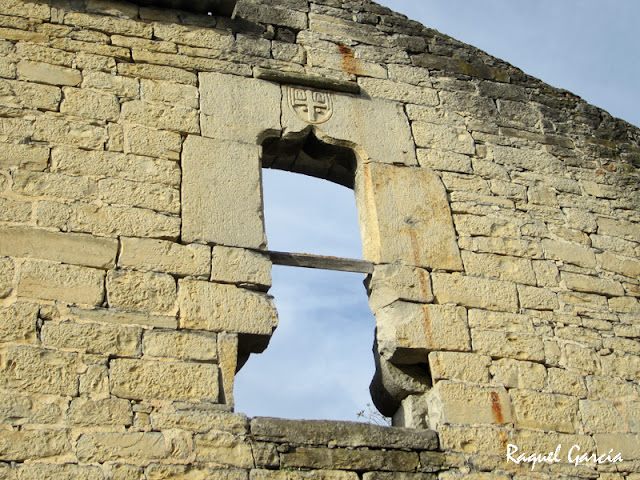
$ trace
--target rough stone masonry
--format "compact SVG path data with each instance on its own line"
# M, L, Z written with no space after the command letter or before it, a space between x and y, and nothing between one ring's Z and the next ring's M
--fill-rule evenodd
M207 1L0 0L0 479L184 480L427 480L640 479L640 130L499 60L367 0L269 0ZM337 422L249 418L233 409L233 377L250 355L264 351L277 324L277 312L269 295L271 263L262 213L261 168L275 168L314 175L355 189L366 259L374 266L366 284L378 327L373 357L378 369L371 388L375 406L395 420L393 428ZM562 445L561 462L532 465L507 461L507 445L516 445L521 452L547 454ZM566 453L572 446L589 455L622 454L623 462L571 464Z

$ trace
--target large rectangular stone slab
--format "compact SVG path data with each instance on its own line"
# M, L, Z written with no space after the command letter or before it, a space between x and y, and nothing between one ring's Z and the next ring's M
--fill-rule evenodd
M518 296L515 284L505 281L466 276L458 274L432 273L433 291L439 304L454 303L468 307L476 307L509 312L516 312L518 308Z
M182 157L183 174L182 191L182 240L188 242L201 241L233 246L261 249L266 247L266 242L262 206L262 190L259 149L256 145L191 136L184 143Z
M153 239L131 238L121 237L121 249L117 266L139 270L163 272L181 276L194 275L209 275L211 267L211 247L199 244L182 245L178 243Z
M201 401L218 402L218 367L212 364L181 362L166 362L129 359L116 359L111 362L110 369L110 385L112 394L121 398L136 400L147 400L154 399L188 401L197 402Z
M452 270L462 270L462 263L445 188L438 176L431 170L371 163L363 165L356 174L356 197L359 211L365 258L378 263L391 263L398 262L435 269Z
M16 228L8 228L0 231L0 255L43 259L65 263L100 268L114 268L119 243L116 239L100 238L84 234L52 232L43 230Z
M398 301L380 310L376 314L378 350L386 358L397 364L426 363L428 352L438 350L469 351L471 347L465 309L449 305L425 305L407 302Z
M229 332L265 335L270 335L277 324L277 313L273 304L272 298L267 295L225 284L219 284L185 279L179 281L180 327L184 328L205 330L217 332Z
M280 113L281 91L279 85L261 80L217 73L209 72L200 74L201 116L202 135L212 138L258 145L269 135L280 135Z

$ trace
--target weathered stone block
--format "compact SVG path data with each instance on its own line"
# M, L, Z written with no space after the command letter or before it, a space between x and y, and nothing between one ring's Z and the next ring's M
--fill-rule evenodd
M429 424L432 429L444 423L469 425L488 424L507 424L513 422L511 402L509 395L503 387L495 387L487 388L443 380L437 383L426 396L429 410Z
M253 250L238 248L232 248L219 245L212 248L212 256L211 280L216 281L240 284L247 283L262 286L267 288L271 286L271 269L272 263L267 255Z
M428 303L433 301L433 296L430 277L427 270L420 268L416 268L395 264L389 265L375 265L373 274L367 287L369 291L369 303L371 310L375 313L379 309L388 305L398 300L403 300L422 303Z
M262 23L282 26L291 28L297 30L303 30L307 28L307 15L303 12L293 10L284 6L267 4L269 5L258 4L248 5L247 4L238 6L236 13L239 17Z
M413 135L417 146L431 148L437 150L449 151L461 154L475 155L475 143L469 132L462 128L448 125L441 125L417 121L412 122Z
M5 387L30 392L60 395L76 396L78 392L78 375L76 371L77 356L75 353L59 352L39 348L19 347L12 346L0 349L0 381Z
M43 230L20 228L7 228L0 231L0 255L43 259L65 263L100 268L114 268L119 243L116 239L100 238L83 234L51 232Z
M140 84L141 97L143 101L160 103L191 108L199 108L199 99L200 95L199 91L196 87L173 82L153 80L142 80ZM199 30L200 34L207 32L206 30Z
M146 64L138 64L118 63L118 73L126 77L143 78L157 80L164 80L189 85L197 85L198 79L195 74L181 68L160 65Z
M21 60L17 66L17 75L18 79L39 83L43 83L53 85L65 85L74 86L79 85L82 79L82 73L78 70L44 63Z
M636 460L640 459L640 434L626 433L607 433L605 434L597 434L593 437L596 443L598 455L604 455L613 450L612 456L620 452L622 458L626 461Z
M84 89L74 88L63 88L64 98L60 106L60 112L69 115L76 116L105 121L117 121L120 115L120 104L117 97L113 94L99 93Z
M462 259L467 273L471 275L476 275L497 278L503 280L532 285L536 285L536 279L530 259L507 256L467 252L462 252Z
M24 303L17 303L0 309L0 338L2 342L21 342L30 343L34 341L36 337L36 323L38 319L38 307L36 304Z
M218 398L218 366L209 364L180 362L165 362L129 359L116 359L111 362L110 369L110 386L112 394L122 398L137 400L161 399L200 402L198 401L217 402Z
M127 426L131 425L133 421L133 415L129 401L123 399L111 398L107 398L95 400L84 398L76 398L71 402L68 414L70 422L75 425L90 426L118 425Z
M53 464L32 464L28 465L22 465L18 470L20 479L29 480L40 480L45 478L51 480L61 480L67 478L72 478L76 480L103 480L104 476L102 471L99 467L91 466L81 466L73 464L63 464L59 465Z
M82 89L99 90L105 92L114 94L120 97L134 99L140 96L140 83L138 79L126 77L98 71L90 71L83 74Z
M138 480L142 474L147 476L143 477L149 480L163 480L184 478L189 479L193 478L198 479L235 480L248 480L249 476L246 470L237 468L230 467L208 468L197 465L178 465L152 464L146 468L144 474L141 472L130 478L122 479L125 480ZM114 480L118 480L114 476Z
M605 400L581 400L579 404L581 419L587 433L606 433L625 432L626 428L625 421L620 411L616 408L614 404Z
M162 434L154 432L136 432L134 433L87 433L80 436L77 442L77 457L82 462L103 462L117 460L121 460L137 462L144 464L156 459L160 459L168 457L170 453Z
M435 173L424 169L410 168L399 168L395 166L371 163L363 166L356 175L356 197L358 202L365 258L378 263L392 263L400 261L408 264L436 269L461 270L462 266L449 206L444 187Z
M151 239L129 238L121 237L121 250L118 262L118 267L133 268L137 270L166 272L171 274L184 276L191 275L209 275L211 267L210 262L210 247L198 244L183 245L167 241Z
M489 379L489 367L491 363L491 358L487 356L474 353L446 352L430 352L428 359L432 380L451 379L475 383L488 383Z
M83 352L107 355L126 356L141 356L141 340L142 330L138 328L124 327L113 325L109 326L90 323L59 323L45 322L41 332L41 340L43 345L59 349L63 348L78 350Z
M471 173L472 171L471 159L466 155L435 149L419 148L417 151L417 157L419 165L424 168L429 168L440 171L449 171L465 173Z
M620 283L611 279L594 277L593 276L567 272L561 272L561 278L568 289L576 291L609 296L620 296L624 295L624 289Z
M31 460L55 456L68 452L71 447L68 436L67 430L32 430L10 431L4 430L0 432L0 456L6 461L16 461L21 462L25 460Z
M4 143L3 147L0 151L0 168L4 169L8 169L12 167L17 167L22 170L39 171L43 171L47 166L49 158L49 148L41 146Z
M37 261L26 261L21 267L18 283L17 292L18 297L27 297L81 304L100 305L104 298L104 285L105 271L71 265Z
M546 370L544 366L536 363L520 361L505 358L495 361L490 368L493 382L508 388L518 388L534 390L542 390L545 384L546 376Z
M145 356L154 357L169 357L188 360L205 361L217 361L217 349L216 334L206 332L188 331L158 330L154 329L146 332L143 339L143 351Z
M387 471L400 472L415 471L419 463L419 458L417 452L407 452L396 450L351 450L339 448L320 448L298 447L295 451L281 454L281 466L295 468L330 469L365 471Z
M277 314L271 298L267 295L229 285L190 280L179 280L180 328L198 329L218 332L222 331L263 335L270 335L277 324ZM246 312L252 312L249 317Z
M595 256L599 266L606 270L614 272L633 278L640 276L640 260L630 257L621 256L608 252L604 252Z
M248 433L249 425L247 417L243 414L226 412L213 411L184 410L173 413L166 413L154 412L150 414L150 420L152 425L155 430L174 429L179 429L186 430L198 433L219 432L225 432L237 435L243 435Z
M65 145L87 149L102 149L107 138L105 127L96 125L87 120L82 120L62 118L55 118L43 115L37 117L33 125L33 140L40 142L47 142L52 144Z
M92 199L95 195L95 183L87 178L62 175L55 173L27 172L19 171L14 173L12 190L20 195L26 196L37 197L44 196L61 198L71 200Z
M432 280L435 297L440 304L453 303L469 307L476 307L509 312L516 312L518 308L518 299L516 285L505 281L470 277L459 274L433 273Z
M254 462L251 445L244 437L240 437L227 433L212 433L210 434L199 434L195 435L195 440L196 460L202 462L215 462L221 464L244 468L253 468Z
M443 425L438 428L440 442L442 449L446 451L463 452L468 454L501 456L505 454L505 449L504 441L506 437L506 432L502 429L498 427L470 426Z
M332 470L297 471L268 470L253 469L250 473L250 480L313 480L321 477L324 480L357 480L358 476L356 472L351 472Z
M129 206L146 208L160 212L165 212L176 214L180 214L180 193L178 189L165 185L153 184L117 179L103 179L98 181L98 198L106 203L113 204L121 204Z
M11 258L6 258L0 257L0 298L5 298L9 296L13 289L14 277L15 272L14 263Z
M341 422L322 420L293 420L257 417L251 420L251 434L260 440L278 443L292 443L308 445L333 445L354 448L360 447L429 450L437 450L437 437L434 431L426 430L416 430L405 428L389 428L371 424L351 422Z
M557 260L588 268L596 268L596 259L593 250L573 243L563 242L548 239L544 239L542 243L545 253L545 257L550 259Z
M584 377L576 373L557 368L550 368L547 370L548 380L548 386L552 393L567 395L569 395L580 398L586 397L587 393Z
M28 394L16 394L6 391L3 394L3 401L0 407L0 422L7 425L42 424L40 425L60 423L62 417L62 409L59 403L51 403L51 398L34 397Z
M398 301L376 312L376 316L378 348L381 355L396 364L417 363L424 363L428 352L435 350L443 350L466 351L470 350L469 334L467 325L465 308L446 305L423 305L406 302Z
M532 317L523 315L508 313L488 311L475 309L470 309L468 315L470 328L480 330L494 330L510 332L519 332L533 334L535 331L533 325L533 321Z
M387 80L383 77L379 78L368 78L364 77L359 79L359 83L364 91L373 97L380 97L399 102L416 104L428 106L434 106L439 104L438 96L435 89L410 85L405 83L400 83ZM374 76L380 75L369 75L369 77Z
M540 362L545 360L545 354L543 341L539 337L531 335L512 332L485 330L472 330L471 332L473 347L474 350L492 357L497 358L505 357L522 360L536 361Z
M168 328L177 329L177 321L175 315L169 316L163 316L123 311L113 308L87 310L71 307L69 317L76 320L115 324L120 325L140 325L148 327L161 328Z
M125 270L112 270L107 273L106 283L108 302L111 307L150 312L167 313L174 311L177 294L175 279L169 275L152 272L140 272Z
M155 129L137 125L125 126L124 133L124 148L126 152L154 157L167 158L171 160L179 160L182 146L182 138L179 133L168 131Z
M44 85L26 82L12 81L10 80L6 81L2 80L0 83L0 92L2 92L3 104L8 107L27 108L57 111L62 96L60 88L54 86Z
M272 134L279 134L281 129L280 118L281 89L278 85L268 82L256 79L213 73L200 73L201 102L201 114L202 134L206 137L237 142L259 145L263 139ZM249 103L248 98L255 99Z
M212 242L225 245L261 249L266 245L262 208L262 188L260 174L259 146L190 136L184 143L182 156L183 170L182 195L182 208L183 214L182 239L187 242L199 241ZM243 198L242 202L238 203L237 198ZM210 195L211 190L217 195Z
M68 226L75 231L90 232L98 235L152 237L166 239L177 239L180 234L181 217L167 215L143 208L105 205L101 206L92 204L76 203L72 205L72 211Z
M165 105L148 103L143 101L133 100L123 104L121 110L121 121L125 123L129 123L153 127L176 132L190 134L200 134L200 128L197 110L180 107L176 107Z
M527 429L540 429L568 433L574 433L578 424L578 401L575 397L553 394L543 393L527 390L514 390L510 391L514 409L516 426Z
M556 293L546 288L540 288L523 285L517 285L520 308L539 310L554 310L558 308L558 299Z
M84 14L86 13L67 12L64 17L64 23L68 25L84 27L88 29L93 29L111 34L118 34L146 38L151 38L153 30L152 26L139 21L111 16Z

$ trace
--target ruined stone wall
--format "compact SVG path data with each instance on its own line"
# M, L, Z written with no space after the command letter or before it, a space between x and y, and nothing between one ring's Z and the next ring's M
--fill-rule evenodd
M638 480L640 465L640 259L640 131L564 91L554 89L511 66L368 1L300 0L238 1L235 19L103 0L0 1L0 478L174 479L431 479L474 474L476 478L589 478ZM373 398L379 408L406 429L248 418L233 411L233 379L237 368L265 348L278 318L269 294L271 262L263 229L260 165L311 174L355 188L366 259L374 264L367 286L377 325ZM527 453L548 453L563 444L561 463L532 467L505 461L508 443ZM577 444L584 453L622 453L623 463L575 466L567 462L567 450Z

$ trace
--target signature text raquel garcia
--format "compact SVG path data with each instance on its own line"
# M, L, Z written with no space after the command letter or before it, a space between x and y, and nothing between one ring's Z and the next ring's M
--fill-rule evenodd
M532 471L537 463L547 463L549 464L561 462L560 453L562 445L558 444L555 452L550 452L546 454L532 453L534 454L518 453L519 448L515 445L507 444L507 463L511 461L517 464L524 463L531 463ZM577 466L585 463L598 464L622 462L623 460L621 453L617 453L612 458L613 448L608 453L598 456L594 453L580 453L580 447L574 444L569 451L567 457L568 463L573 463Z

